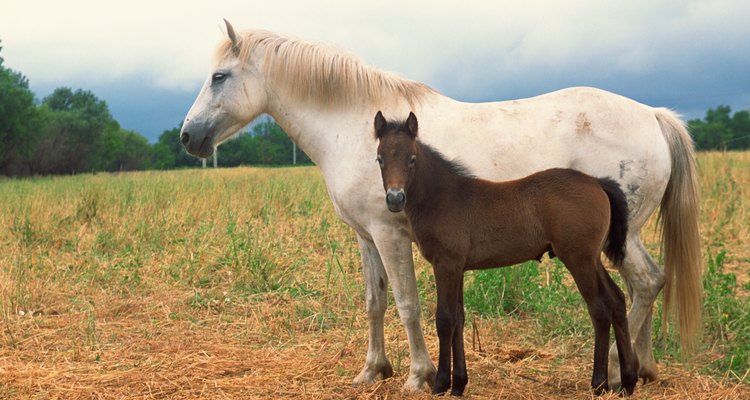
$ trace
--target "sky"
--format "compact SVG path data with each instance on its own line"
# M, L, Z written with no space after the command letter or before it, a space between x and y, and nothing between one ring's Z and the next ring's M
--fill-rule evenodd
M571 86L594 86L618 93L649 105L669 107L688 119L704 117L706 109L728 104L735 112L750 106L750 0L640 0L620 1L598 0L509 0L380 0L376 1L330 0L200 1L0 0L0 43L5 66L24 74L39 101L58 87L89 90L105 102L123 128L137 131L154 143L163 131L179 126L207 76L213 51L223 35L222 17L228 19L237 30L259 28L307 40L335 45L360 57L368 65L425 83L451 98L473 102L524 98Z

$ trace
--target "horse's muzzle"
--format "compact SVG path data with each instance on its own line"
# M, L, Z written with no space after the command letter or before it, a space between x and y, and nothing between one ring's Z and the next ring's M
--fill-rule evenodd
M204 132L203 134L198 134L194 131L189 129L187 122L180 133L180 141L188 153L196 157L205 158L209 157L213 154L214 150L212 137Z
M386 195L386 201L388 208L391 212L398 212L402 211L405 205L406 201L406 196L403 189L388 189Z

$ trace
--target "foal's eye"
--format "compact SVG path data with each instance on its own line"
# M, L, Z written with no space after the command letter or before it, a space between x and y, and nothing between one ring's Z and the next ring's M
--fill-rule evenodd
M212 74L212 84L220 83L224 81L227 78L228 74L219 72Z
M379 155L378 154L376 161L377 159L378 165L379 163L380 168L383 168L384 164L384 162L381 156Z
M416 155L412 155L409 161L409 167L413 167L415 165L416 161Z

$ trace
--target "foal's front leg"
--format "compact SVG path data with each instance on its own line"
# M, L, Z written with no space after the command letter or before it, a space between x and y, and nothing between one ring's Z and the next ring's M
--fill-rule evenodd
M454 344L454 336L459 328L458 323L459 318L458 314L459 298L463 275L462 269L456 263L438 262L433 262L433 268L437 289L436 329L439 339L439 350L438 367L435 384L432 390L433 394L445 393L451 385L451 350ZM459 356L463 357L463 351Z
M463 273L460 279L458 301L456 312L457 317L456 326L453 338L453 378L451 395L462 396L468 380L466 365L464 347L464 338L463 334L465 325L465 316L463 290Z

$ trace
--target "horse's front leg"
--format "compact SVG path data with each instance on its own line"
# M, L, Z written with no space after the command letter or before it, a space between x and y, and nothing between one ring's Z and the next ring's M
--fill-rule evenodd
M405 389L411 391L421 391L425 384L431 387L435 379L435 369L427 350L421 326L419 301L412 255L411 238L406 226L396 227L389 225L372 232L374 243L382 265L389 279L400 318L406 330L410 348L410 356L411 360L409 377L404 385ZM385 283L377 282L379 288L385 288ZM382 314L380 322L382 326Z
M387 305L387 290L388 278L377 250L374 243L357 235L362 259L365 290L366 309L369 323L369 334L368 349L364 367L354 380L353 385L369 384L381 379L385 379L393 375L393 369L386 356L384 344L384 315Z

